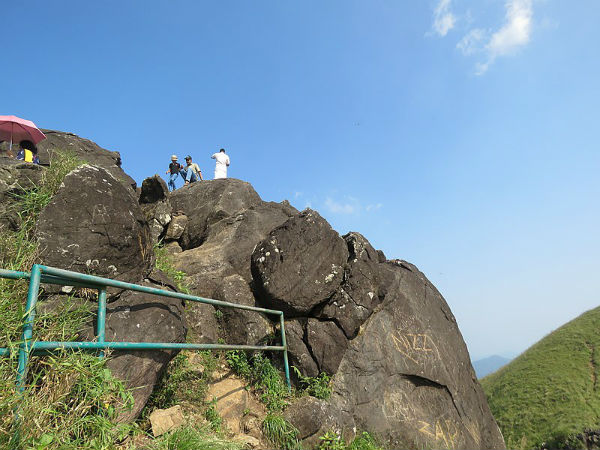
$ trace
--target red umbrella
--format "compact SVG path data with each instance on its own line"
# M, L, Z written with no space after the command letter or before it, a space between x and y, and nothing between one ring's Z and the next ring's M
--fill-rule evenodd
M31 140L35 145L47 137L36 127L36 125L31 121L19 118L15 116L10 115L8 116L0 116L0 140L10 140L10 148L12 151L12 141Z

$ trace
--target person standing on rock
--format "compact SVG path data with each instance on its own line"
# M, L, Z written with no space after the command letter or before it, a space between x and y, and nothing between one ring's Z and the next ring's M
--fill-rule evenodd
M192 157L189 155L185 157L186 165L185 167L180 169L180 173L182 177L183 177L185 181L185 185L195 182L199 180L203 180L202 174L200 169L197 164L192 162Z
M171 155L171 163L169 164L169 168L166 172L166 174L171 174L169 179L168 184L170 191L174 191L176 189L175 180L179 177L179 172L182 168L181 164L178 163L177 159L178 159L176 155Z
M211 158L216 160L216 165L214 173L214 179L227 178L227 168L230 164L229 156L225 153L225 149L221 148L219 152L212 155Z

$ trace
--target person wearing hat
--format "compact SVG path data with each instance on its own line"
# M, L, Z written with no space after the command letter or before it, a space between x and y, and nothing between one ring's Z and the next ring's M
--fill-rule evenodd
M166 172L166 174L171 174L169 179L168 184L170 191L174 191L176 188L175 181L178 177L179 173L182 168L181 164L178 163L177 159L178 159L176 155L171 155L171 163L169 164L169 168Z
M185 156L186 166L180 169L180 173L182 177L183 177L185 181L185 185L195 182L199 180L203 180L202 174L200 169L197 164L192 162L192 157L188 155L189 156Z

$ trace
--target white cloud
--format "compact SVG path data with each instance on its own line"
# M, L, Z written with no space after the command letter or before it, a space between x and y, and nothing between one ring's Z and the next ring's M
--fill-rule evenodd
M529 43L532 29L533 7L532 0L506 0L505 5L506 14L504 23L501 28L494 32L476 28L471 30L458 42L456 47L466 56L484 51L487 56L486 61L476 63L475 73L482 76L498 57L513 54ZM488 42L483 44L484 40Z
M450 6L451 0L440 0L434 11L434 21L432 26L434 31L440 36L444 36L454 27L456 22L456 18L454 14L450 11Z
M352 214L358 211L358 206L355 202L349 203L340 203L336 201L329 197L325 201L325 206L330 212L338 214Z
M482 43L486 36L485 30L478 28L473 29L468 33L457 43L456 47L466 56L482 51L484 48Z
M531 33L533 11L532 4L532 0L508 0L506 3L506 22L500 30L493 34L487 47L492 57L507 55L513 53L519 48L525 45L529 42Z
M367 205L365 209L366 209L367 212L373 211L381 209L381 208L383 205L382 203L378 203L376 204L371 204Z
M359 214L363 212L375 212L383 207L383 203L374 203L363 206L358 198L350 196L345 196L343 200L339 201L329 197L325 198L324 207L328 212L336 214Z

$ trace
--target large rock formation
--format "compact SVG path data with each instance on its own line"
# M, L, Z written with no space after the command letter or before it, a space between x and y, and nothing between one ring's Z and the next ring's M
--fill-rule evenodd
M360 233L350 233L341 238L316 211L308 210L298 213L287 205L262 202L249 184L229 179L196 183L178 190L169 197L173 210L186 219L179 221L178 230L170 225L163 230L177 249L174 257L179 269L188 273L195 293L236 303L284 310L286 317L286 331L290 360L304 375L315 376L324 371L333 377L331 400L327 402L302 399L291 407L287 416L300 430L308 445L318 444L318 435L330 429L339 430L349 439L357 429L371 431L391 447L478 448L504 448L504 444L470 364L468 352L450 309L435 287L411 264L397 260L388 261ZM222 308L220 336L234 343L255 343L268 332L268 320L250 317L251 313ZM315 416L327 419L318 425ZM212 322L212 315L207 313L205 321Z
M72 133L44 129L43 131L47 138L37 145L39 158L42 165L49 165L55 152L67 151L74 154L87 163L101 167L107 170L120 182L135 189L136 185L135 181L121 169L121 157L119 152L106 150L102 148L95 143L87 139L82 138Z
M315 210L297 211L287 203L263 202L250 184L231 178L194 183L170 193L158 175L145 180L138 195L120 175L118 156L67 133L51 132L44 151L72 143L87 160L97 162L73 171L40 217L37 227L43 263L173 290L174 283L153 267L152 246L161 240L171 254L177 269L185 272L192 293L233 303L284 310L290 363L310 377L326 371L332 378L332 395L328 401L304 396L291 405L285 413L308 446L319 445L319 436L330 430L340 431L349 440L357 430L372 432L387 448L504 448L504 443L470 363L468 352L450 309L438 291L415 266L400 260L387 260L359 232L340 237ZM117 291L111 295L107 320L107 338L118 340L182 341L186 334L186 319L194 342L216 342L219 337L230 343L254 344L273 337L279 330L274 318L248 311L194 304L184 310L181 302ZM126 421L137 415L173 352L116 352L108 365L135 390L135 409L121 418ZM40 170L12 163L0 165L0 196L16 188L15 179ZM92 325L85 336L94 338Z
M147 226L144 220L133 191L125 187L103 168L87 165L76 169L66 176L61 187L50 203L40 215L37 226L37 234L40 245L41 257L45 264L70 270L133 282L140 281L149 270L152 258L152 247Z

